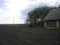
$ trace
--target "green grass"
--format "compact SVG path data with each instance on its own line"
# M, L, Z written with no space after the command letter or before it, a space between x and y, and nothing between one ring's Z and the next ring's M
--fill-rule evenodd
M28 27L28 25L26 24L0 24L0 26L12 27Z

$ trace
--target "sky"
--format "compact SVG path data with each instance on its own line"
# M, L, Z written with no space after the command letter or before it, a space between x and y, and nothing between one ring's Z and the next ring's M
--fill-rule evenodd
M45 5L52 6L57 5L57 7L59 3L60 5L59 1L60 2L59 0L58 1L56 0L0 0L0 24L24 24L26 20L28 11L29 11L37 7Z

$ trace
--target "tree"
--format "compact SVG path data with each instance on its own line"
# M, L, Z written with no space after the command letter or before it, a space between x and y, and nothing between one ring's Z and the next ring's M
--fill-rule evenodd
M60 8L60 5L57 7Z
M50 10L54 9L54 7L53 7L43 6L45 7L40 7L36 8L33 10L32 10L29 12L28 13L27 24L29 22L30 27L32 25L34 27L36 27L37 23L43 20L46 15L47 15Z

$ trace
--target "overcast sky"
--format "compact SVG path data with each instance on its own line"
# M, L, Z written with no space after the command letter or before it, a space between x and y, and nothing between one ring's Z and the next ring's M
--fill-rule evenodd
M39 6L46 5L51 6L58 5L60 1L58 0L59 1L55 0L0 0L0 24L13 24L14 21L14 24L21 24L25 23L26 18L27 16L27 12L32 9Z

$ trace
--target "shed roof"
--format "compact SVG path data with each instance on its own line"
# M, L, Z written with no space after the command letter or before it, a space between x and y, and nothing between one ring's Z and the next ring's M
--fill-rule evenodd
M44 19L44 21L49 20L60 20L60 8L55 9L51 10L48 14Z

